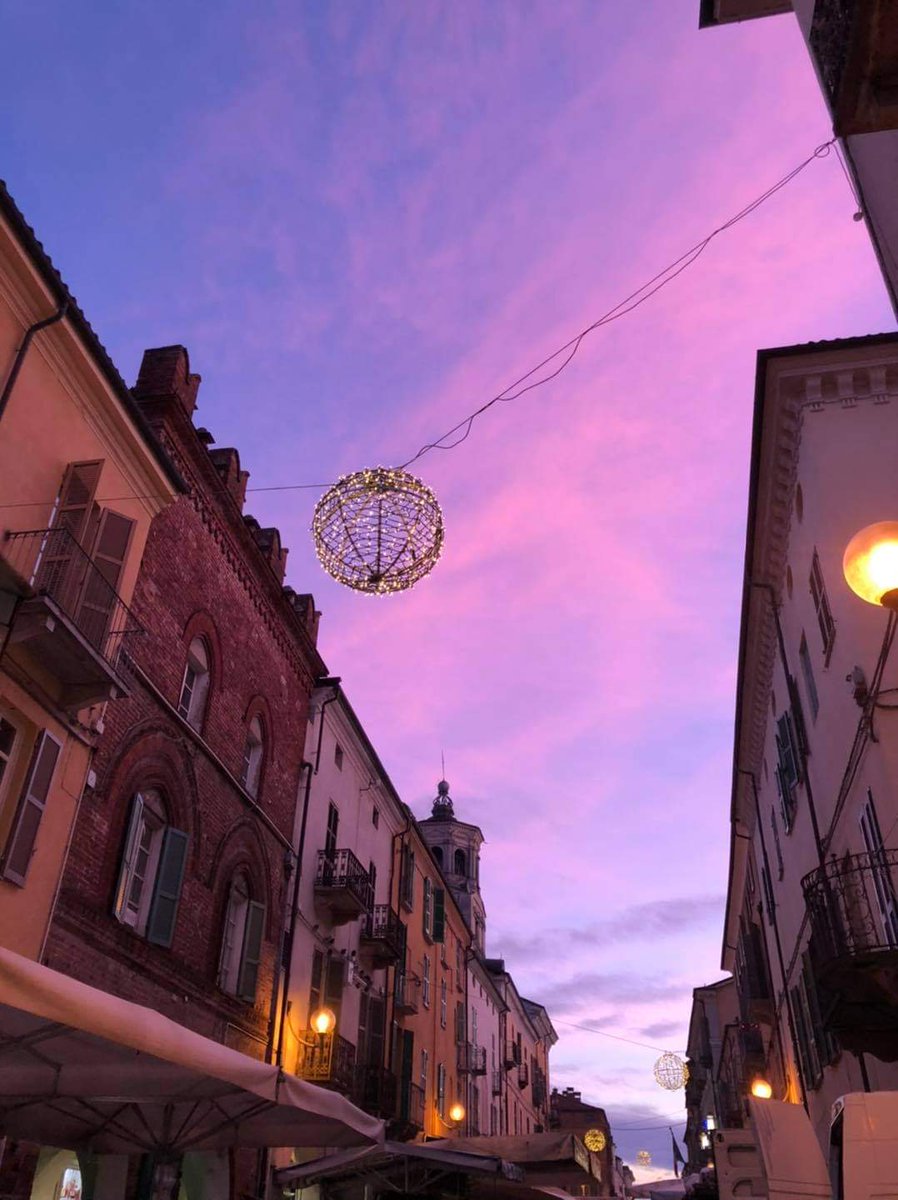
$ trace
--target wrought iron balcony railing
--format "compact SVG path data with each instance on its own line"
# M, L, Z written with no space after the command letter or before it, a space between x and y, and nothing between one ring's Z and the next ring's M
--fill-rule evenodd
M365 920L361 937L360 948L381 963L401 961L404 956L406 943L406 926L390 905L375 905Z
M894 19L894 0L816 0L809 35L809 44L832 108L835 132L840 136L898 128L896 69L898 63L898 34Z
M390 1071L380 1066L356 1065L352 1094L352 1098L357 1105L373 1115L385 1118L391 1117L396 1113L397 1099L397 1077Z
M501 1096L502 1092L503 1072L499 1070L492 1070L491 1087L492 1096Z
M545 1103L546 1099L546 1084L541 1080L534 1079L532 1089L532 1098L534 1106L538 1108L542 1107Z
M415 977L405 972L397 970L394 985L394 1004L396 1013L403 1015L415 1015L419 1009L419 1003L420 981Z
M402 1126L408 1130L419 1131L423 1130L425 1122L425 1092L420 1086L410 1082L400 1085L398 1092L399 1100L397 1108L397 1117Z
M876 852L847 855L839 859L833 859L804 877L802 884L811 924L815 964L825 975L838 974L841 967L863 960L867 962L898 959L898 899L895 882L898 877L898 850L883 850Z
M508 1041L505 1046L505 1050L503 1062L506 1069L510 1069L519 1065L521 1058L521 1051L516 1041Z
M528 1064L525 1062L520 1062L517 1067L517 1080L519 1088L523 1089L527 1087L529 1082L529 1075Z
M457 1043L457 1068L460 1073L478 1076L485 1075L487 1070L486 1061L486 1047L474 1045L467 1042Z
M373 906L373 886L368 872L350 849L337 849L331 852L324 850L319 851L315 888L316 899L329 907L335 923L343 923L356 917L370 913Z
M302 1033L297 1073L303 1079L347 1093L352 1091L354 1082L355 1048L352 1044L335 1032L328 1034L317 1034L312 1029Z
M93 561L67 529L60 528L8 533L0 548L3 560L21 582L22 596L9 642L26 644L51 674L61 682L66 705L94 703L125 691L122 657L132 639L144 630L104 572L104 565Z

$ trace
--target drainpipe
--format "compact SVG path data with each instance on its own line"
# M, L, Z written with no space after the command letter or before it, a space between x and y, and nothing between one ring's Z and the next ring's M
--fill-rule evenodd
M316 686L333 686L333 694L322 702L320 710L320 723L314 765L305 759L300 768L306 772L301 820L297 846L288 937L283 968L283 986L281 992L281 1008L275 1062L282 1068L283 1045L293 958L293 951L299 907L299 894L313 774L318 774L321 759L324 725L324 709L338 698L341 680L338 676L316 681ZM273 1038L273 1010L271 1036Z
M405 827L392 836L391 871L397 882L396 909L398 914L400 906L399 889L401 885L402 849L411 826L412 816L411 810L406 807L407 817ZM393 1067L395 1050L394 1038L396 995L396 976L400 966L396 963L393 967L393 985L389 990L390 1007L389 1012L387 1048L387 1069L392 1071ZM399 844L399 871L396 870L397 840ZM391 882L391 900L392 898L392 880Z
M21 344L18 349L9 375L0 397L0 419L2 419L10 397L31 343L37 333L61 320L66 315L69 305L69 299L64 299L54 314L30 326L26 331Z

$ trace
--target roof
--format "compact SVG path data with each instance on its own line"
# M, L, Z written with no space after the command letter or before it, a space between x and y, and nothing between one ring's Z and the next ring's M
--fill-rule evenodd
M175 489L182 493L187 491L186 485L145 418L133 395L43 246L10 195L4 181L0 180L0 212L6 219L36 268L42 280L59 305L67 304L65 317L99 367L107 382L122 404L168 479Z

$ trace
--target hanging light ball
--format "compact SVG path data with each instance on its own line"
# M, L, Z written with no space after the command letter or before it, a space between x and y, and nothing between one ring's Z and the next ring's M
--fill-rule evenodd
M646 1167L650 1166L652 1161L650 1152L646 1150L638 1150L636 1157L637 1163L641 1166Z
M319 500L314 511L312 529L317 555L325 571L343 585L367 594L382 595L409 589L432 570L441 553L444 537L442 513L435 495L421 480L398 468L374 467L341 477Z
M674 1091L685 1086L689 1077L688 1066L679 1056L671 1052L664 1052L654 1065L654 1075L657 1082L664 1089Z

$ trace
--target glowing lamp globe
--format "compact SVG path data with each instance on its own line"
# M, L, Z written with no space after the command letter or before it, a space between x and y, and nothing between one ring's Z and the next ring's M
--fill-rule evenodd
M771 1084L765 1079L761 1077L757 1077L753 1079L750 1087L751 1095L757 1098L764 1099L771 1099L773 1092Z
M335 1029L336 1023L336 1018L334 1012L328 1008L322 1007L315 1010L310 1019L310 1025L312 1030L319 1035L326 1035L330 1033Z
M449 1108L449 1117L453 1122L458 1123L462 1122L465 1117L465 1109L463 1105L457 1102Z
M654 1076L658 1084L664 1089L674 1091L685 1086L689 1077L689 1072L686 1063L677 1055L671 1052L665 1052L656 1062L654 1066Z
M843 558L843 573L850 588L863 599L872 604L898 609L898 522L880 522L869 526L856 533L847 546Z
M396 468L375 467L344 476L321 497L314 511L312 529L316 552L324 570L343 585L366 594L383 595L409 589L432 570L441 553L444 537L442 513L433 491L411 474Z

